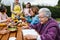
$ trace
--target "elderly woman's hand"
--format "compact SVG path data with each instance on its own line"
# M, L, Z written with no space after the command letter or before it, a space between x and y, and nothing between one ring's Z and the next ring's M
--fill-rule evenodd
M22 29L29 29L29 26L22 26Z
M18 24L17 26L20 27L22 27L22 29L29 29L29 26L27 25Z

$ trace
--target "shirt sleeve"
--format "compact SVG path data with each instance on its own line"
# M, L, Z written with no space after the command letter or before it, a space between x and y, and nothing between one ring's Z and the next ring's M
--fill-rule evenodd
M0 23L3 22L4 22L8 19L2 20L2 19L0 14ZM8 17L5 13L6 17L7 19Z
M8 17L7 13L6 15L5 13L6 17L7 19Z
M13 14L17 14L13 11L13 4L15 3L11 3L10 9Z
M13 3L11 3L11 4L10 8L12 13L13 10Z
M37 15L36 17L34 17L31 23L33 25L39 23L39 19Z
M22 12L23 11L23 7L21 2L20 4Z
M29 25L30 29L33 29L37 30L37 28L39 25L38 24L34 25L30 25L32 24Z
M3 20L1 19L1 15L0 18L0 23L3 22L7 21L5 20L7 19Z
M25 17L27 22L30 23L31 23L32 19L31 20L30 16L27 16Z
M7 21L5 20L7 19L3 20L0 20L0 23L3 22Z
M49 28L46 34L42 34L41 36L41 40L54 40L56 36L57 32L57 29L54 27L50 27L52 28Z

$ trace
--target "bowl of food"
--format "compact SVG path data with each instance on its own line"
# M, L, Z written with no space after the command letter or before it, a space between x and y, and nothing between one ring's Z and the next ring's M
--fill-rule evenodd
M8 30L11 31L17 31L17 27L16 26L10 27L12 26L8 26Z

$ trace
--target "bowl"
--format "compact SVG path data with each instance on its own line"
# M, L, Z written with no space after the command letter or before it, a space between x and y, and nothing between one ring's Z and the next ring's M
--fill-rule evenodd
M17 31L17 27L8 27L8 30L11 31Z
M10 37L9 40L16 40L16 37Z

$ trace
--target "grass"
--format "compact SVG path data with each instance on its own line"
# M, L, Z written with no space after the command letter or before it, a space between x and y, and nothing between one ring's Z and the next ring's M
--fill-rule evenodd
M60 22L60 18L56 18L57 21Z

